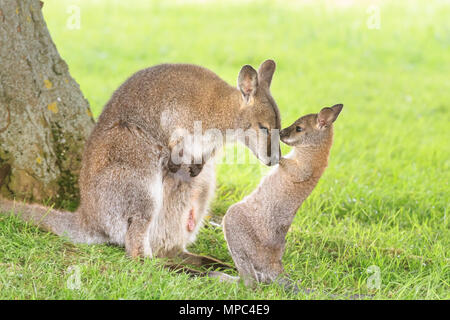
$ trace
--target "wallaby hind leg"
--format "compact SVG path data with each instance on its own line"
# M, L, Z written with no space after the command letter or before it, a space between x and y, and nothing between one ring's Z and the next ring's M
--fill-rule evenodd
M199 255L184 251L177 256L182 259L183 263L184 263L200 267L209 268L214 268L214 269L218 268L225 269L236 270L235 267L229 264L223 262L217 259L212 257Z
M134 258L141 256L142 257L152 257L153 254L152 249L152 244L150 238L150 232L155 230L149 230L153 219L157 220L161 210L162 196L162 182L157 179L153 179L149 184L152 188L151 192L148 192L148 188L141 189L139 185L136 185L132 196L128 196L132 202L128 209L129 210L127 217L128 226L125 238L125 248L128 255Z
M95 222L102 226L103 231L109 238L111 243L124 246L126 251L129 256L134 258L141 257L151 257L157 249L151 241L150 234L151 227L157 222L161 210L162 198L162 178L158 168L154 167L152 171L131 167L114 166L110 168L97 177L97 183L90 189L93 201L92 210L102 213L95 217ZM112 182L110 177L117 177Z
M203 271L201 271L191 268L185 266L180 264L172 263L165 263L164 266L167 269L176 273L185 273L193 277L207 276L207 272Z
M125 244L125 248L128 255L133 258L144 257L151 257L152 253L148 237L149 226L150 222L150 218L135 216L129 218L129 226L126 235Z
M240 208L235 205L233 205L227 212L222 222L225 240L227 241L229 252L240 275L246 285L252 286L254 281L258 279L257 275L254 268L256 248L255 240L252 236L252 226Z

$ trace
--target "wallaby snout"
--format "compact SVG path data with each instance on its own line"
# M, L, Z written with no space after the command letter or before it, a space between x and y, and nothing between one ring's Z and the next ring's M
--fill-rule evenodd
M286 142L284 141L285 139L285 138L289 136L289 128L286 128L280 131L280 140L283 142Z
M241 94L241 106L237 127L246 129L243 135L238 135L238 140L246 145L263 164L270 166L278 163L280 155L278 136L278 132L281 128L281 121L278 108L276 102L271 96L270 87L272 79L276 66L274 60L266 60L261 65L257 71L248 65L242 67L238 77L238 88Z

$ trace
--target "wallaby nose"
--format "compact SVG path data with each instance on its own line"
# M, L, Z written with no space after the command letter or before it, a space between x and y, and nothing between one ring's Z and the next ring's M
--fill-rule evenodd
M289 134L287 128L286 128L280 131L280 140L284 142L285 142L284 139L284 138L288 137Z

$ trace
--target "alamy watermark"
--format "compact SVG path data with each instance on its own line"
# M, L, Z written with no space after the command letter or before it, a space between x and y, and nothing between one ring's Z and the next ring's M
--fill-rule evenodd
M66 13L70 15L67 19L66 24L67 29L72 30L79 30L81 27L81 8L77 5L69 5L66 10Z
M180 128L175 129L169 140L169 146L170 160L174 165L193 164L202 164L207 160L214 158L217 164L234 164L257 163L256 157L247 157L244 148L247 146L262 163L269 165L277 164L280 156L279 133L279 129L255 129L251 128L247 129L232 129L220 130L216 128L210 128L203 131L202 121L195 121L191 130ZM225 145L238 145L233 149L227 149L223 157L215 157Z
M80 267L75 265L76 266L70 266L67 271L68 272L69 276L66 282L66 285L69 290L80 290L81 288L81 274Z
M376 5L371 5L367 8L366 12L368 16L366 23L368 29L377 29L377 30L381 28L381 22L380 7Z
M368 267L366 271L370 274L369 278L367 280L367 285L368 289L380 289L381 285L381 272L379 267L375 265L372 265Z

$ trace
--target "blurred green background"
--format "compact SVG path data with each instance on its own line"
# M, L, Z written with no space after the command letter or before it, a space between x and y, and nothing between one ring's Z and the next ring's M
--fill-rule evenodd
M328 168L317 187L299 211L289 234L285 262L288 273L306 286L318 289L313 297L328 298L326 292L375 294L376 298L450 299L449 238L448 209L449 205L450 111L450 7L449 1L199 1L106 1L46 0L43 10L53 40L90 103L96 118L114 90L135 71L158 63L178 62L199 64L212 70L231 84L235 84L241 65L251 64L256 68L264 59L273 58L278 65L272 84L272 93L281 111L283 126L287 126L300 116L337 103L344 103L344 109L335 126L335 139ZM55 291L44 276L36 282L40 291L34 292L25 279L17 281L17 290L3 293L27 297L86 298L300 298L271 286L252 291L239 286L186 278L159 271L160 276L142 290L146 275L135 271L137 267L123 257L123 250L102 246L90 247L76 246L77 258L84 257L85 291ZM212 206L212 219L219 222L229 205L239 200L256 186L267 169L259 164L246 165L219 165L217 194ZM207 226L192 250L230 260L221 231ZM373 290L368 285L369 274L367 267L377 265L381 271L381 287ZM57 246L59 239L42 240L42 235L33 239L45 253L48 245ZM56 255L55 269L41 268L44 274L59 273L67 264ZM110 267L103 273L92 255ZM72 28L77 12L81 13L80 28ZM36 270L44 261L34 257L31 266ZM134 271L126 281L119 274L129 269ZM18 222L9 227L13 230L22 228ZM54 279L55 287L65 279ZM2 242L12 241L6 235Z
M426 197L427 192L438 194L448 187L442 174L448 166L449 144L445 142L449 136L448 122L450 105L450 7L448 1L253 1L92 1L48 0L43 8L49 29L60 52L90 103L95 117L99 114L114 90L135 71L158 63L179 62L199 64L212 70L231 84L235 84L240 66L251 63L255 68L268 57L277 61L277 69L272 86L272 91L281 111L283 126L287 126L300 116L337 103L344 103L345 111L337 126L334 152L340 155L331 165L345 176L370 175L371 181L383 186L383 194L390 188L394 192L414 192L420 197ZM414 191L402 185L402 179L416 179ZM367 25L376 21L373 10L379 10L379 28L370 29ZM73 23L78 9L81 17L79 28ZM445 183L419 184L421 178L427 181L441 181ZM251 189L258 179L251 179Z

